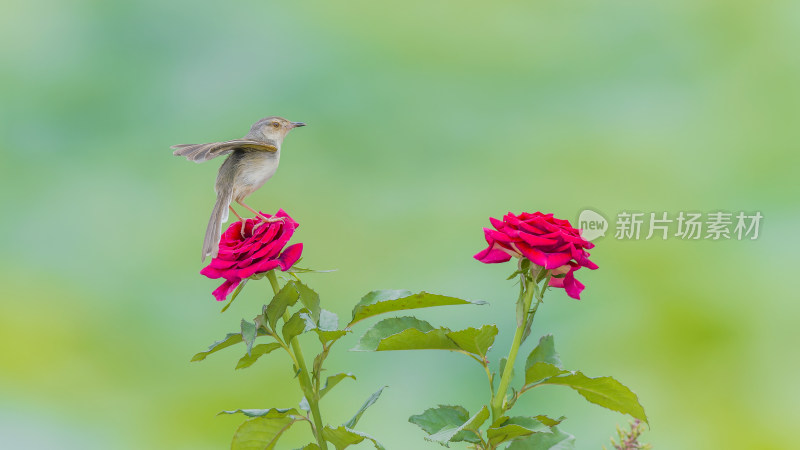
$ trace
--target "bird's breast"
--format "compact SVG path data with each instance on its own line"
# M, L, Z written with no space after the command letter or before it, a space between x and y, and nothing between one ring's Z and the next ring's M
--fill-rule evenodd
M279 164L279 152L249 152L239 161L237 175L235 181L234 197L243 198L258 189L275 174Z

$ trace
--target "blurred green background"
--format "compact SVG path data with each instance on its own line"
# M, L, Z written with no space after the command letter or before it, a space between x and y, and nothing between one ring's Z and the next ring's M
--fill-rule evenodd
M283 355L271 355L245 371L233 371L239 350L222 352L202 363L188 363L191 356L257 313L268 292L267 282L253 282L225 315L209 293L219 284L199 275L201 240L214 198L212 186L220 160L198 165L172 156L169 146L242 137L257 119L273 114L310 123L287 137L278 174L248 201L266 212L283 206L301 225L295 240L305 242L304 264L339 272L304 277L343 321L363 293L377 288L409 288L489 300L491 307L421 310L419 317L453 328L495 322L503 330L491 355L495 361L508 350L517 288L505 279L512 265L483 266L470 257L484 246L481 228L507 211L540 210L574 221L587 206L614 220L618 211L762 212L761 236L756 241L598 240L592 255L600 270L578 272L587 287L580 302L553 291L536 319L533 338L552 331L565 364L593 376L612 375L636 390L653 424L645 439L659 449L786 449L800 446L793 427L800 418L796 279L800 94L800 3L790 0L502 2L284 2L96 1L4 1L0 25L0 176L3 309L0 319L0 440L4 449L224 449L242 418L214 416L222 409L292 406L300 397ZM361 327L333 350L329 370L356 372L359 381L343 383L322 405L330 422L345 421L379 385L390 386L358 426L392 449L436 448L406 418L438 403L462 403L474 412L487 394L482 369L461 355L430 352L347 353L367 326ZM552 388L519 401L518 410L569 416L562 428L578 436L579 449L598 449L629 418L589 404L572 391ZM280 446L291 449L306 440L299 426Z

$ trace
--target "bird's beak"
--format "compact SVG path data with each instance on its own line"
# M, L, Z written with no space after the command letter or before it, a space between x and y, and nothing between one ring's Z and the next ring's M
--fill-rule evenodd
M292 128L294 128L306 126L306 123L302 122L291 122Z

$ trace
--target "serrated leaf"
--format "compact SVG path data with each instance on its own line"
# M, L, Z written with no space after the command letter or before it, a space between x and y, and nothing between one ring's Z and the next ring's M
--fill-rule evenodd
M240 369L249 367L256 362L256 360L262 356L267 354L279 348L281 348L280 344L273 342L274 343L260 344L255 346L252 350L250 355L246 355L241 358L237 364L236 369Z
M511 441L521 437L530 435L534 433L546 432L550 433L550 428L535 418L529 417L516 416L509 418L499 426L490 427L487 431L487 436L491 445L495 446L503 442Z
M321 309L318 324L318 329L325 331L334 331L338 330L338 316L334 313L325 309Z
M381 340L378 345L376 351L406 350L429 349L433 349L457 351L462 349L448 337L449 329L445 328L440 328L431 330L424 332L414 328L410 328L387 337Z
M446 335L455 342L458 347L465 351L485 357L486 354L492 346L499 329L494 325L485 325L479 329L469 328L463 330L453 331Z
M483 357L491 346L497 333L497 328L493 325L487 325L479 329L471 328L455 331L443 327L426 331L422 331L416 328L409 328L386 337L379 342L376 351L404 350L414 350L425 349L438 350L461 351L477 355Z
M481 442L476 433L480 427L489 417L490 413L487 407L483 406L481 410L470 418L460 426L453 428L445 428L434 434L431 435L426 439L444 444L451 442L458 442L465 441L475 443Z
M545 425L551 427L558 425L566 419L566 417L562 416L557 419L553 419L545 415L538 415L533 417Z
M559 368L551 364L544 362L535 362L526 370L525 377L525 384L528 385L538 383L547 378L570 373L570 372Z
M526 361L526 372L535 362L543 362L548 363L560 369L563 368L560 358L554 347L554 339L551 333L540 338L538 345L530 353Z
M512 441L505 450L575 450L575 437L569 434L563 432L556 427L552 427L550 433L535 433L529 436Z
M559 385L567 386L575 390L590 402L621 413L630 415L649 424L644 409L638 399L637 395L618 381L611 377L604 377L590 378L579 372L574 372L569 374L551 377L543 381L542 384Z
M209 355L223 349L228 347L242 342L242 337L241 333L228 333L223 339L215 342L205 351L196 354L192 357L191 362L200 361L205 359Z
M320 297L315 291L306 285L300 282L296 282L296 287L299 294L299 299L301 302L309 312L315 323L319 322L320 314Z
M299 298L299 294L294 281L288 281L273 298L266 309L266 315L271 329L275 330L278 319L282 318L287 308L295 304Z
M239 427L234 435L231 446L231 450L270 450L274 449L277 442L281 435L295 422L294 418L288 416L277 418L255 417L247 420Z
M356 347L350 349L353 351L373 351L377 350L378 345L382 339L410 328L414 328L424 332L433 329L433 326L427 322L413 317L400 317L398 318L390 318L382 320L374 325L364 333Z
M307 444L303 447L294 450L320 450L320 447L315 443L311 443Z
M317 334L319 339L322 344L325 344L331 341L335 341L347 334L348 330L338 330L338 316L334 313L323 309L320 312L320 316L319 323L315 323L312 317L308 314L303 314L302 316L306 323L306 331L312 330Z
M300 412L293 408L284 409L272 408L267 409L240 409L220 412L219 414L243 414L249 417L283 418L290 416L301 416Z
M489 428L487 431L487 435L490 445L495 446L503 442L511 441L516 438L533 434L534 432L522 426L514 424L508 424L510 425L505 425L498 428Z
M306 322L301 316L302 313L298 311L283 325L282 330L282 334L284 338L284 342L288 345L293 338L301 334L305 331L306 327Z
M423 413L409 417L409 422L421 427L428 435L435 434L444 429L459 427L467 421L470 417L469 412L461 406L439 405L438 407L426 409Z
M325 331L315 328L313 331L316 333L321 343L325 344L332 341L336 341L348 333L348 330Z
M243 279L233 292L230 299L226 305L222 308L221 313L224 313L231 305L237 296L238 296L249 279Z
M445 445L449 442L467 441L475 443L480 442L472 430L477 430L489 416L488 408L484 407L477 413L471 417L466 409L460 406L440 405L436 408L431 408L418 415L410 416L409 422L416 424L430 436L425 439Z
M247 353L249 356L251 353L252 347L257 334L257 328L255 323L247 321L244 319L242 319L241 324L241 334L242 338L246 345Z
M366 439L372 442L375 448L379 450L385 450L385 448L373 437L365 433L342 426L336 428L332 428L329 426L325 426L323 430L323 435L324 439L332 444L338 450L346 449L346 447L360 443Z
M534 432L549 432L550 425L548 425L539 420L539 417L547 417L545 416L536 416L534 417L522 416L509 417L505 424L513 424L522 426Z
M383 386L369 397L352 418L343 425L350 429L354 428L361 417L366 410L377 401L382 392L387 386Z
M327 377L324 387L320 390L319 394L320 398L324 397L329 391L341 381L346 378L351 378L354 380L357 378L351 373L340 373Z
M481 305L487 303L482 301L471 301L458 298L422 292L414 294L407 290L380 290L367 293L354 308L352 314L352 319L347 328L360 321L373 316L389 312L439 306L469 304Z

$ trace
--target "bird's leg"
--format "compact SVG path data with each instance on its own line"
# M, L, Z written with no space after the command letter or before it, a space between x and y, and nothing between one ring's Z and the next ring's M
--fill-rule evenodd
M238 218L241 223L240 233L243 238L244 238L245 223L245 219L244 219L240 216L238 214L233 207L229 205L229 208L232 213Z
M232 213L240 220L238 221L244 222L245 218L244 220L241 216L240 217L233 207L229 205L229 208Z
M241 201L237 200L235 201L256 215L257 217L266 222L271 222L282 221L283 219L284 218L276 217L272 217L268 218L247 205Z

